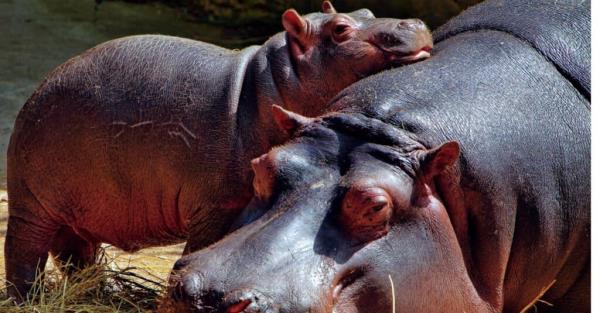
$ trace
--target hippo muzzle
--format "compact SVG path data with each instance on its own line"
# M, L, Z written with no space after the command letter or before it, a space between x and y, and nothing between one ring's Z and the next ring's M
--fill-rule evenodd
M379 19L373 23L375 24L368 27L367 40L381 50L389 62L400 65L412 63L429 57L433 46L432 37L426 25L420 19L407 19L403 20L387 19Z

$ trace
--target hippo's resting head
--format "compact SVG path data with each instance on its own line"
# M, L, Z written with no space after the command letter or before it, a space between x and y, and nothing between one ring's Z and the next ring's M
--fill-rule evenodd
M338 113L313 120L276 108L276 119L283 128L294 131L297 136L287 144L274 149L252 162L255 173L255 197L242 216L235 232L211 247L183 258L175 266L176 272L171 278L172 287L171 294L183 311L204 312L278 312L294 313L313 312L325 313L391 312L393 302L398 312L449 312L482 312L482 305L472 284L447 212L434 187L433 178L443 173L458 160L459 144L451 141L429 150L399 130L380 121L357 114Z
M431 33L423 22L417 19L376 18L369 10L363 9L348 13L337 13L329 1L325 1L321 12L302 16L292 9L285 11L282 16L282 23L285 30L285 43L283 47L280 35L270 41L275 49L271 70L279 84L284 84L279 88L300 89L299 94L304 96L289 95L286 102L294 102L301 98L305 101L297 107L287 105L294 111L312 115L310 111L301 107L310 101L324 104L341 90L360 79L388 68L416 62L427 58L433 45ZM315 94L314 99L306 99L306 93Z

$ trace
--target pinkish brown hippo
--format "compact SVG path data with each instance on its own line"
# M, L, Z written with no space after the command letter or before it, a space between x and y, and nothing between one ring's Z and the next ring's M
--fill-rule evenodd
M337 13L329 2L323 2L323 12L301 16L293 10L286 11L281 18L285 31L274 36L262 45L234 51L187 39L154 35L126 37L102 44L68 61L51 73L24 106L17 118L8 151L9 220L5 248L7 280L11 283L9 294L17 299L26 294L38 268L43 268L49 251L61 261L70 260L77 268L93 262L100 243L107 243L128 251L187 240L186 252L194 251L222 237L252 196L250 160L286 138L273 125L270 108L273 103L306 115L318 115L330 98L350 84L366 76L394 66L415 62L428 56L433 43L427 27L419 20L378 19L365 9L346 14Z

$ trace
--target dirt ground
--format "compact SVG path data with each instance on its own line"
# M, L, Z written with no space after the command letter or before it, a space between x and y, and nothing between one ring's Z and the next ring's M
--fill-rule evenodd
M143 268L157 277L166 279L174 263L180 257L184 244L170 246L145 249L133 254L126 253L113 247L107 246L106 249L109 259L115 259L118 266L123 268L129 266ZM8 215L8 206L6 192L5 190L0 190L0 251L3 251ZM0 280L3 281L5 277L4 262L4 253L0 253ZM51 267L53 262L48 262L46 267Z

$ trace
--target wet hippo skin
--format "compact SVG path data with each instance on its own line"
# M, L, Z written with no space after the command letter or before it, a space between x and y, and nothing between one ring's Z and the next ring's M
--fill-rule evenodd
M311 119L274 106L274 115L280 127L294 135L288 142L253 160L255 196L236 223L237 230L209 248L187 255L178 261L170 281L173 305L179 312L362 313L385 312L522 312L527 308L537 312L590 312L590 101L585 88L590 68L590 2L516 1L489 1L462 14L433 35L439 39L430 59L410 66L381 73L352 84L333 100L330 113ZM466 26L474 11L483 17L502 13L505 27ZM550 30L521 36L510 31L510 25L540 11L548 14L530 19L530 30ZM556 25L572 25L558 29Z
M272 103L306 115L317 115L335 94L358 79L391 67L415 62L427 57L432 46L431 34L420 20L377 19L366 9L346 14L338 14L328 1L323 3L323 12L302 16L290 9L281 16L285 31L272 37L263 45L234 51L187 39L154 35L128 37L104 43L68 61L51 73L24 106L17 118L8 151L9 220L5 248L7 280L12 283L9 292L15 299L25 294L34 278L37 264L44 265L49 251L61 261L70 260L76 269L93 262L99 243L108 243L128 251L187 240L185 252L194 251L222 237L252 195L250 161L287 137L274 126L270 111Z

